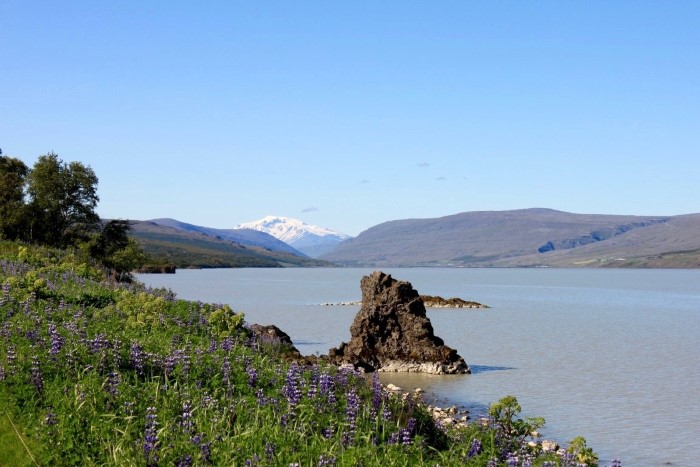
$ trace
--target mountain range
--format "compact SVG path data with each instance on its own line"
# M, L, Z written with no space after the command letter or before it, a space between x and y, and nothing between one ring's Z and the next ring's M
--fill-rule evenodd
M328 228L311 225L299 220L287 217L277 216L267 216L262 219L252 222L237 225L234 229L248 229L266 233L291 246L308 256L315 258L332 251L339 243L352 237Z
M504 267L700 267L700 214L673 216L642 216L575 214L549 209L534 208L509 211L489 211L467 212L439 218L397 220L379 224L340 244L331 252L319 258L344 266L400 267L407 266Z
M194 225L172 219L155 219L148 221L134 221L132 235L140 241L146 252L160 264L172 264L178 267L254 267L315 266L409 267L418 266L441 267L637 267L700 268L700 214L669 216L648 216L577 214L540 208L518 210L466 212L438 218L394 220L369 228L354 238L329 229L310 225L291 218L269 216L258 221L239 225L232 229L219 229Z

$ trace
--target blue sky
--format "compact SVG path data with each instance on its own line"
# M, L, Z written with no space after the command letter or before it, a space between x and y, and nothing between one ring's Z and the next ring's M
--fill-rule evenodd
M664 1L334 2L24 1L0 1L0 149L32 165L38 156L54 150L63 160L88 163L98 175L101 217L145 219L164 217L223 229L275 213L353 234L392 219L435 217L467 211L544 207L582 213L668 215L700 211L700 1Z

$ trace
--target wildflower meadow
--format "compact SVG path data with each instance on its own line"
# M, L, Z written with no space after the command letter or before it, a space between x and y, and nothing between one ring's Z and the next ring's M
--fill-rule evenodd
M546 453L532 440L531 432L545 421L518 419L519 407L514 398L499 401L488 424L474 423L465 428L444 427L436 423L420 401L388 394L375 376L321 364L302 366L286 360L282 345L258 339L247 329L244 316L225 305L178 300L170 291L148 289L137 283L117 283L104 271L73 252L2 242L0 251L0 465L134 465L157 466L224 465L228 466L435 465L554 466L597 465L598 459L582 438L565 453Z

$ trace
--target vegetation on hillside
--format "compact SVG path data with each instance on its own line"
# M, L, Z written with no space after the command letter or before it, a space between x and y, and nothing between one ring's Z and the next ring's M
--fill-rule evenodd
M566 454L542 453L541 446L530 447L525 443L544 420L520 418L516 399L508 396L492 406L489 423L474 423L465 428L448 428L436 424L423 406L413 400L387 394L375 378L368 380L356 371L320 365L303 367L285 361L282 348L272 342L258 340L248 331L242 314L234 312L229 306L179 300L166 290L152 290L135 283L117 283L97 263L84 262L73 252L0 241L0 465L305 465L558 465L597 464L597 459L584 440L575 440Z
M95 211L99 198L97 194L98 178L91 168L79 162L66 163L53 153L40 156L31 169L20 159L4 156L0 149L0 239L18 240L33 244L76 249L86 257L90 257L110 269L114 278L121 281L131 279L130 271L142 264L145 258L138 243L128 237L130 223L120 220L102 221Z

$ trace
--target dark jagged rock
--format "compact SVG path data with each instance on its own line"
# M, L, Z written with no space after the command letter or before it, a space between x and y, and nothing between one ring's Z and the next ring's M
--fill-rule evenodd
M294 346L290 336L276 326L274 325L270 325L250 324L249 329L258 341L266 343L284 346L289 348L298 353L298 351Z
M417 292L409 282L395 280L391 276L378 271L361 279L362 305L351 327L351 341L329 351L329 360L337 364L349 363L369 371L390 371L421 372L439 374L470 373L468 366L455 350L445 345L442 339L435 335L430 321L427 317L425 307Z
M294 345L289 335L274 325L269 325L251 324L248 328L251 333L259 344L274 347L279 353L280 357L287 361L309 366L318 363L318 359L315 355L303 356Z

